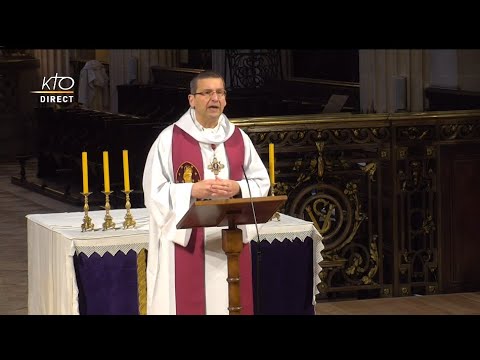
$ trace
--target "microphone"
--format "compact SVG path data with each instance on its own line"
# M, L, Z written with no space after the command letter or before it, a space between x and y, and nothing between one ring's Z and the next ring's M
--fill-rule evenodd
M261 314L260 309L260 270L261 258L260 239L257 220L251 191L249 184L249 181L244 168L242 164L242 170L247 184L252 210L256 231L257 237L257 246L256 277L256 288L257 302L257 306L258 314Z

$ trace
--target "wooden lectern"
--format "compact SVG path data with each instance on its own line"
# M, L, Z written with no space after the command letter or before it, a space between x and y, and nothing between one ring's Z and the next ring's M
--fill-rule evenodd
M278 210L287 200L287 195L276 196L211 200L203 200L194 202L190 208L177 225L177 229L183 229L201 227L228 226L228 229L222 229L222 248L227 257L229 304L228 310L230 315L239 315L242 309L240 301L240 279L239 256L243 248L242 231L236 227L239 225L254 224L256 219L256 223L265 223L269 221ZM255 217L252 209L252 203L255 211Z

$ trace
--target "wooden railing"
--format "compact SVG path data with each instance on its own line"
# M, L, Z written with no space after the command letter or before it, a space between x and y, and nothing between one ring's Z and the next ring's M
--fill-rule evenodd
M323 253L321 294L335 295L356 293L360 296L400 296L446 292L480 290L480 267L474 255L480 253L480 245L477 234L477 216L473 204L480 204L480 191L476 182L480 175L480 111L453 111L424 113L318 116L320 115L234 119L235 123L247 132L264 160L268 159L268 144L272 142L276 145L276 193L289 195L284 212L313 222L324 238L325 248Z

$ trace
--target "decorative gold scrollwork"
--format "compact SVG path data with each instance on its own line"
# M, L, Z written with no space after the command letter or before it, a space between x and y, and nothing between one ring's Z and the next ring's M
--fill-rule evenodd
M422 224L422 230L424 233L425 234L432 234L436 229L435 224L431 215L427 215Z
M316 141L315 144L317 148L318 153L317 162L317 172L320 179L323 177L324 171L324 164L323 153L325 145L325 142L320 142Z
M361 166L360 169L366 173L369 177L371 181L374 181L374 175L376 171L377 167L376 163L372 162L373 163L369 163L364 166Z
M335 204L331 203L324 199L317 199L313 205L313 212L311 206L307 206L306 209L308 215L310 219L321 235L326 233L330 230L331 226L331 218L335 208ZM318 225L317 216L323 218L323 222L322 226ZM327 209L326 214L322 212L323 209ZM318 205L320 204L324 205L319 209Z

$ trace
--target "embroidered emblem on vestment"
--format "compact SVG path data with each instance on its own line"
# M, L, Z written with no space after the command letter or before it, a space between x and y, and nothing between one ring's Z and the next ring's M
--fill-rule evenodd
M183 162L179 167L176 173L176 182L179 183L194 183L200 181L200 177L198 169L192 164L188 162Z

